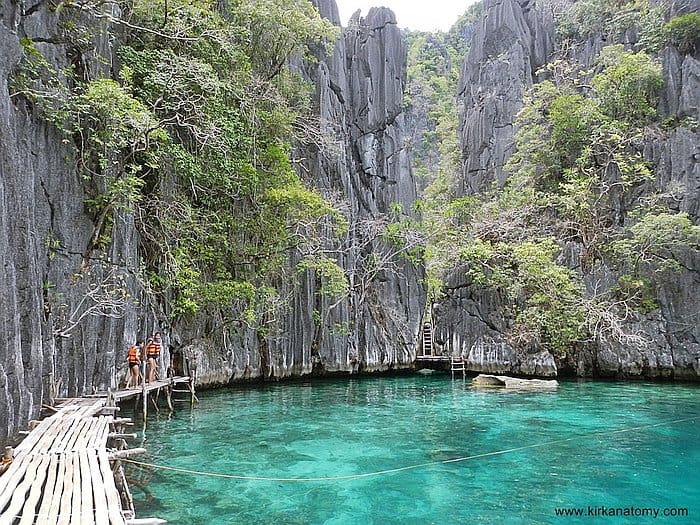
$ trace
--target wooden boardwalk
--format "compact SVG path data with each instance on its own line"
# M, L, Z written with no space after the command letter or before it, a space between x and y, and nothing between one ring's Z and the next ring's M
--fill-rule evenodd
M148 393L165 389L167 402L172 407L171 395L173 391L186 393L192 405L196 398L192 381L185 377L176 377L154 382L138 388L100 394L84 398L66 399L54 409L55 413L38 423L14 451L14 460L0 478L0 525L30 524L53 525L71 524L124 525L131 523L165 523L161 520L135 520L133 513L133 503L118 458L128 456L130 452L145 452L145 449L125 450L125 439L137 435L122 433L122 427L131 423L128 419L115 417L118 407L106 405L140 396L144 398L144 424L147 404ZM186 389L174 390L180 383L187 383ZM124 501L130 504L124 508Z
M0 525L21 524L101 524L122 525L126 523L107 450L107 444L113 415L101 415L105 403L104 399L78 399L67 403L54 414L40 422L15 450L15 459L0 479Z
M189 377L183 377L179 376L176 377L153 381L153 383L146 383L145 388L146 393L149 394L154 391L158 391L165 388L174 387L181 384L187 385L187 391L189 394L191 382ZM116 402L137 397L142 394L144 390L143 385L135 388L114 391L111 395Z

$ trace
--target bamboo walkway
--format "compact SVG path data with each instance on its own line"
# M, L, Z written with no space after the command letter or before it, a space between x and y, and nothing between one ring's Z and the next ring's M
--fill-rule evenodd
M192 405L196 399L193 382L189 377L175 377L162 380L133 389L116 391L83 398L65 399L53 409L55 413L39 422L14 450L14 460L0 477L0 525L25 525L102 524L117 525L166 523L157 519L135 519L132 500L121 465L117 460L141 452L146 449L127 449L126 440L137 435L123 433L124 426L131 425L131 419L114 417L119 408L113 404L141 395L143 399L144 425L146 420L148 393L165 390L168 404L172 409L172 392L185 392ZM178 390L176 385L187 382L187 388ZM154 403L157 409L157 394Z
M0 525L21 524L98 524L124 525L126 521L121 509L121 498L116 486L107 451L107 442L114 416L102 414L106 399L78 399L69 401L53 415L40 422L20 444L15 450L15 459L0 479L4 482L0 492Z

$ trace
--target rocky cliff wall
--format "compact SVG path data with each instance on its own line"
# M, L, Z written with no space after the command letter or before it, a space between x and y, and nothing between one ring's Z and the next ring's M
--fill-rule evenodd
M470 50L463 65L458 94L460 101L460 140L464 154L462 194L469 195L488 189L493 181L503 184L508 177L502 168L514 149L514 124L515 116L522 106L523 92L535 82L535 72L547 62L554 48L555 33L552 19L546 11L533 9L530 0L487 0L484 15L472 38Z
M37 417L42 403L49 403L51 396L81 395L116 386L124 374L123 351L146 328L141 321L147 311L133 299L124 299L111 316L97 315L101 296L95 293L97 285L115 283L134 299L140 294L134 276L138 268L136 233L130 216L124 213L115 221L112 246L100 257L86 251L93 229L93 219L85 210L86 191L74 159L74 150L64 134L38 116L33 103L12 91L11 80L24 52L21 40L30 39L57 71L69 66L69 44L60 35L60 16L41 3L28 10L22 4L6 1L0 5L0 168L0 288L4 297L0 304L0 318L4 336L0 344L0 441L15 434L32 418ZM87 67L104 68L104 62L88 56L78 57ZM109 39L98 36L97 47L110 56Z
M300 146L305 159L301 173L304 179L337 204L348 224L348 230L339 240L329 242L324 249L334 256L348 278L350 295L343 299L330 299L321 293L321 279L313 272L306 272L297 283L277 283L282 296L290 297L290 306L276 330L262 338L244 327L225 331L212 340L212 332L201 325L179 328L173 339L185 354L198 356L198 379L205 384L225 384L231 381L261 378L276 379L309 375L384 371L410 367L415 356L419 323L423 313L425 293L422 270L401 256L401 249L383 241L381 233L389 222L397 219L391 211L399 209L402 217L412 217L411 209L416 197L416 186L411 169L409 153L404 146L406 129L403 101L406 71L406 49L392 11L381 8L370 10L365 18L356 13L328 57L319 50L316 63L297 61L292 66L315 85L315 101L322 140L312 145ZM319 0L314 2L320 13L335 24L340 24L335 0Z
M479 371L551 376L559 373L611 377L656 377L698 380L700 376L700 337L697 313L700 309L697 293L700 277L696 250L682 262L683 270L663 283L657 291L658 310L634 320L627 328L645 334L648 344L640 348L611 343L587 346L566 359L555 359L548 351L538 348L517 352L502 337L514 321L502 315L505 300L495 292L472 285L466 277L466 268L458 268L447 279L446 296L434 309L436 339L448 352L466 355L471 369ZM557 40L549 3L511 0L488 0L486 14L475 36L463 69L460 94L462 101L460 136L464 159L461 189L463 195L473 195L491 188L492 184L503 185L508 176L503 167L515 148L515 117L521 108L524 91L538 80L536 70L556 56ZM680 127L666 135L649 133L643 155L654 166L655 180L634 195L634 200L656 192L674 194L670 209L687 212L694 224L699 224L700 168L698 161L698 132L696 127ZM675 48L667 47L662 54L664 87L659 110L663 118L671 117L697 119L700 94L697 56L679 54ZM592 65L595 55L607 43L602 35L593 34L574 54L581 64ZM584 277L590 292L601 283L613 286L613 272L605 266ZM576 254L581 249L570 245L561 256L571 268L581 270ZM675 2L670 6L672 16L696 9L687 2ZM625 216L624 202L617 215Z

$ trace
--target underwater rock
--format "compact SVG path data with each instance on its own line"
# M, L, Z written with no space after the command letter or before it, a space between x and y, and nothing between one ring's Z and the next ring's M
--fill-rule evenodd
M498 376L494 375L480 374L472 380L471 385L474 387L504 387L508 389L546 389L558 387L558 381L554 380L530 379L524 379L505 376Z

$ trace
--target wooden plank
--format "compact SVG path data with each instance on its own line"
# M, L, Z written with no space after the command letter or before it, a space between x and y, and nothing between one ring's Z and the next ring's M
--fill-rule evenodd
M97 415L106 404L106 400L104 399L99 399L91 404L89 407L88 411L88 415L92 417L93 416Z
M77 451L82 447L84 442L87 435L89 435L90 431L94 418L89 416L82 419L82 424L80 428L80 432L76 435L68 447L66 451Z
M87 441L91 433L96 418L92 417L89 417L84 420L84 425L82 429L80 434L73 443L71 449L72 451L77 452L82 449L86 447Z
M107 509L107 502L104 485L101 474L97 454L95 451L88 451L87 453L90 469L90 474L92 483L94 507L95 511L95 520L98 525L107 524L109 520Z
M106 449L107 442L109 433L109 421L112 419L111 416L100 416L100 425L98 430L95 436L94 446L98 449Z
M20 458L15 459L6 472L2 475L1 479L4 485L0 490L0 513L7 506L11 499L14 490L24 477L27 467L31 460L30 456L25 455Z
M15 522L16 518L20 513L24 505L26 492L30 489L35 478L38 470L45 458L42 456L33 456L27 466L22 482L18 484L14 490L10 503L6 510L0 516L0 525L10 525Z
M51 447L50 451L56 453L61 453L65 452L68 445L72 440L74 435L83 424L83 419L67 418L68 424L64 431L60 433L60 436L55 441Z
M75 424L75 420L69 417L62 417L59 425L51 432L55 432L55 439L49 443L47 447L38 452L49 452L53 453L58 452L63 452L65 439L68 433L72 431L72 429Z
M46 485L44 487L42 500L40 508L37 514L36 525L47 525L51 523L48 516L54 490L58 474L60 459L58 455L50 455L50 461L48 469Z
M90 423L90 416L84 416L79 419L77 424L73 428L72 434L69 435L64 442L64 451L68 452L74 450L76 443L81 437L86 430Z
M106 446L106 442L102 439L105 432L106 427L108 430L107 416L98 416L96 425L91 429L91 433L87 442L87 448L92 449L98 449Z
M20 443L15 448L15 455L18 456L32 449L36 443L51 426L53 423L52 416L41 421L38 426L34 428L28 436Z
M60 441L62 433L68 428L70 421L60 416L56 415L51 418L53 420L51 426L48 430L36 444L30 453L44 453L49 452L56 443Z
M121 499L114 480L114 475L105 449L98 452L98 457L103 478L107 501L110 525L124 525L125 521L121 511Z
M89 405L84 405L80 407L80 408L75 415L75 417L80 417L78 418L85 419L91 417L95 409L94 408L92 404L87 404Z
M103 423L104 416L96 416L98 417L93 417L89 431L85 436L83 448L96 448L97 444L97 436L100 434Z
M65 474L63 480L64 481L62 491L61 497L59 501L59 507L56 525L69 525L71 514L71 506L73 494L73 480L74 474L73 453L66 453L61 455L65 466Z
M50 523L55 525L60 508L61 498L63 490L66 471L66 462L63 455L58 455L58 464L56 481L53 492L50 495L51 502L45 517L47 525Z
M70 520L70 524L79 524L81 519L81 513L83 512L81 495L82 483L82 473L80 463L80 456L77 450L72 454L73 458L73 487L72 502ZM83 509L88 512L91 512L91 509Z
M93 505L92 487L90 475L90 467L87 454L87 449L79 450L81 480L81 503L82 513L80 517L80 525L91 525L95 523Z
M42 455L42 463L32 483L31 488L24 504L22 515L19 525L30 525L34 523L37 513L37 507L41 499L42 493L42 488L45 480L51 467L51 461L54 456Z

